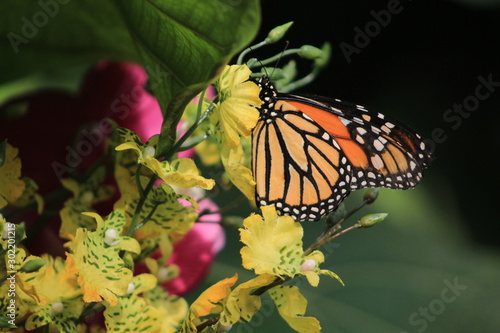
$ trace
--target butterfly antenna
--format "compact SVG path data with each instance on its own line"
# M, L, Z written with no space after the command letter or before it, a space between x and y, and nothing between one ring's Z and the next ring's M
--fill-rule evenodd
M287 39L287 41L285 41L285 46L281 52L276 62L270 75L267 75L267 77L271 78L279 64L282 59L285 52L288 48L290 43ZM262 68L265 70L265 69L263 66Z

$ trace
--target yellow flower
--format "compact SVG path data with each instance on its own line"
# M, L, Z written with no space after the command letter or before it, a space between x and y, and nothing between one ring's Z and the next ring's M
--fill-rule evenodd
M300 292L298 286L279 286L270 290L269 293L275 304L281 316L294 330L298 332L319 333L321 330L320 323L316 318L304 316L307 305L307 300Z
M253 178L251 170L246 165L247 158L242 146L230 147L227 145L221 145L221 160L226 171L231 181L249 200L253 202L255 195L255 182Z
M127 292L119 297L115 304L105 304L106 308L104 314L106 327L108 332L128 331L133 332L159 332L162 324L162 319L159 309L151 305L149 300L142 295L143 293L153 289L157 284L157 279L151 274L144 273L133 277L127 285Z
M124 210L115 210L104 220L96 213L84 213L96 219L97 227L95 231L89 231L83 228L77 229L75 238L67 244L71 252L67 254L67 268L69 272L78 274L78 283L82 290L84 302L98 302L105 300L112 306L117 305L118 297L126 294L129 283L132 278L132 271L126 267L120 255L121 250L137 254L141 252L139 243L131 237L121 236L125 222Z
M219 101L214 110L212 117L211 122L220 122L221 134L225 143L231 147L239 146L240 142L239 137L247 138L251 135L251 131L255 126L259 117L259 111L255 108L260 106L262 102L259 98L260 89L255 82L249 80L251 72L249 68L245 65L234 65L232 66L227 66L220 78L216 81L215 86L219 94Z
M94 212L92 206L110 198L113 193L113 187L101 184L105 177L105 167L100 167L96 169L85 183L79 184L75 179L62 179L61 182L64 187L73 193L73 197L68 199L64 204L64 208L60 212L61 221L62 221L59 233L62 238L69 240L74 238L77 229L81 227L93 230L96 225L95 219L89 216L81 214L83 212Z
M242 146L242 142L241 138L248 139L259 118L259 111L256 109L263 103L259 98L260 89L255 82L249 80L251 72L247 66L233 65L235 66L227 66L220 78L216 81L215 85L219 95L219 100L210 118L211 131L219 146L221 153L221 159L226 171L234 185L250 200L254 200L254 189L255 183L252 178L252 174L250 170L247 155Z
M178 332L184 333L191 332L197 332L196 326L200 324L200 318L221 313L224 309L224 306L231 291L231 287L235 284L238 278L237 273L233 277L224 279L218 282L207 289L193 302L183 323L181 328Z
M317 286L319 282L319 275L327 275L334 278L342 282L336 274L328 270L323 270L318 267L324 260L323 252L315 251L306 256L303 251L302 244L303 229L300 223L296 222L290 216L278 216L276 210L273 206L261 206L262 216L254 214L244 220L243 225L245 227L240 229L240 236L241 240L246 246L241 249L243 265L246 269L253 269L256 274L268 274L282 278L287 277L306 276L309 283L313 286Z
M13 203L22 196L26 184L20 179L21 173L21 161L18 155L18 150L7 143L5 153L5 158L2 165L0 165L0 208L4 207L9 203Z
M152 289L144 292L144 298L148 300L149 304L155 308L158 311L161 324L160 332L165 333L176 333L188 312L188 304L185 299L174 295L169 295L159 284Z
M275 277L268 274L263 274L243 283L242 283L232 290L227 299L227 301L220 316L220 321L222 325L232 325L241 320L247 322L249 322L255 313L260 309L262 304L260 296L252 295L251 292L261 287L267 286L274 281Z
M154 136L143 145L138 136L133 132L124 128L119 128L118 131L124 142L115 148L117 151L121 151L130 149L135 150L138 156L137 162L147 167L166 183L185 188L194 187L198 187L209 190L212 189L215 184L214 180L205 178L199 175L199 172L193 160L186 158L179 158L172 161L159 161L154 157L155 151L155 147L158 141L158 136Z
M139 214L139 221L149 221L134 233L134 237L140 242L141 246L144 250L158 246L160 247L162 254L161 260L166 262L172 250L172 243L182 238L192 227L199 215L194 210L199 208L197 203L190 196L176 194L174 190L167 184L160 184L160 186L153 189L145 200L144 206L142 210ZM125 195L124 203L124 207L126 219L126 228L130 227L131 220L138 204L139 199L138 195ZM186 205L178 201L183 198Z
M80 315L84 307L84 303L81 297L81 291L77 285L77 278L75 274L66 269L66 264L61 257L53 258L45 253L41 258L47 261L44 269L40 269L38 275L32 281L36 282L36 288L49 299L49 303L42 306L37 307L34 312L26 321L26 329L33 330L49 324L49 331L60 331L69 330L76 328L75 321Z

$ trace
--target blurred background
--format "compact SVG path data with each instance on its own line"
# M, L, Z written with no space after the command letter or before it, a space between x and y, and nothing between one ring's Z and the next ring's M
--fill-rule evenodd
M323 267L338 273L347 286L323 277L318 288L307 287L305 281L297 281L309 301L307 315L317 316L325 332L395 332L500 332L500 320L497 313L500 308L500 242L497 211L500 135L500 1L412 1L408 0L352 1L291 0L286 2L262 1L263 24L257 41L263 40L272 27L294 20L294 24L285 37L289 44L276 45L274 51L310 44L320 47L325 41L332 44L332 57L329 65L316 81L297 92L334 97L362 104L394 116L416 130L434 146L436 159L416 190L402 191L382 190L378 200L350 221L372 212L389 212L388 219L371 229L353 231L341 237L324 250L327 258ZM227 272L240 267L238 233L234 230L228 232L228 243L214 265L205 287L226 276ZM292 332L268 300L250 325L233 327L235 332ZM304 223L306 246L321 232L324 223ZM363 190L346 199L347 210L359 203ZM222 195L216 198L222 204L231 198ZM368 28L368 41L358 36ZM251 274L240 269L241 278L250 278ZM383 24L377 23L376 17L384 17Z

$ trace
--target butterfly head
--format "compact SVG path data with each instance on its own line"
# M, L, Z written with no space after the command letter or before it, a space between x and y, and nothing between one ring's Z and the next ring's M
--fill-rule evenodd
M268 76L262 76L262 77L253 81L260 87L260 92L259 97L263 102L259 110L262 117L269 113L269 111L274 109L274 105L276 101L277 97L277 91L276 89L270 80Z

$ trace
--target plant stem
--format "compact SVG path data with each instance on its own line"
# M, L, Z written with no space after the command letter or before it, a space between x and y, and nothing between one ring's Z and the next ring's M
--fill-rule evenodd
M265 40L258 43L247 48L241 52L237 60L236 64L240 65L243 64L243 60L246 55L250 52L255 50L268 44L269 43Z
M200 117L197 116L197 120L181 137L174 145L166 156L167 161L168 160L179 150L182 145L191 135L198 127L208 116L215 106L215 103L212 103L203 113Z
M144 189L141 196L140 197L134 212L130 226L127 233L127 236L132 237L137 228L138 220L140 216L140 212L141 212L144 205L147 197L157 179L157 176L152 176L148 183ZM138 187L139 189L140 187L140 183Z
M352 210L345 214L338 222L328 226L316 240L304 251L304 255L306 256L310 254L315 250L334 239L350 231L361 227L361 223L357 223L341 231L339 231L341 228L341 223L358 211L366 205L371 203L376 199L372 198L365 198L362 202ZM277 277L273 282L267 285L254 290L251 294L257 296L261 295L268 290L283 283L292 279L292 277L288 277L284 279Z
M216 315L218 316L215 316L206 320L206 321L196 327L198 333L199 332L203 331L206 327L213 325L220 319L220 315Z

